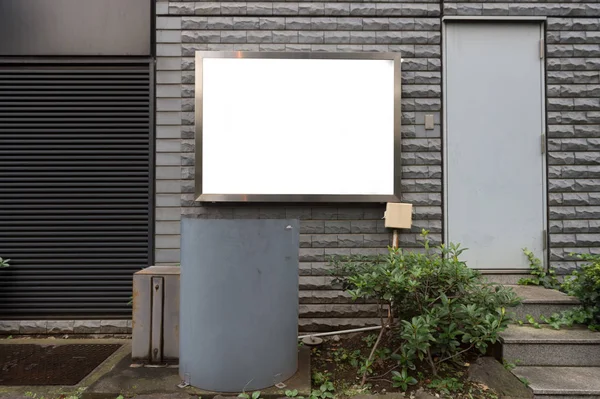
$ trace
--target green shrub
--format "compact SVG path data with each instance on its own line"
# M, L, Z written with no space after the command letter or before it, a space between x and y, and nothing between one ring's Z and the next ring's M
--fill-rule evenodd
M600 308L600 255L578 254L578 258L589 263L582 265L579 269L574 271L571 275L565 278L562 288L567 294L577 297L585 307L590 307Z
M444 379L435 379L430 382L427 386L429 388L438 390L447 395L457 392L463 389L464 385L463 383L459 382L457 378L446 378Z
M406 370L414 369L416 360L426 361L435 376L439 365L473 349L485 352L489 344L496 343L499 332L504 330L509 322L506 307L518 304L519 300L511 289L485 282L480 277L480 273L467 267L460 257L464 249L452 244L431 248L427 230L422 230L424 252L410 251L390 248L388 254L380 257L360 258L353 257L333 260L334 272L338 275L337 280L341 282L353 299L376 299L382 312L390 308L387 319L382 319L382 328L363 372L362 384L366 382L376 349L386 331L385 326L389 326L393 334L401 339L402 344L393 350L391 357L396 360L401 371L399 375L407 375Z
M570 275L566 276L560 290L579 299L581 305L572 309L553 315L546 321L554 327L558 328L562 325L571 325L574 323L587 324L591 330L596 330L600 331L600 255L580 254L576 254L578 258L588 263L582 265Z
M312 382L320 389L312 389L310 394L309 399L330 399L334 398L335 389L333 384L330 380L331 375L327 371L321 372L316 371L312 376Z
M552 268L547 274L543 269L541 261L524 248L524 252L530 261L530 270L534 277L520 280L518 284L527 285L540 285L546 288L559 289L567 294L579 299L581 305L547 317L543 315L540 319L556 329L565 326L571 326L575 324L586 324L592 330L600 330L600 255L580 254L570 254L587 263L581 266L569 275L565 276L563 284L559 283ZM539 324L529 314L527 318L529 323L539 328Z
M536 257L534 253L526 248L524 248L523 252L529 260L530 266L530 273L533 277L523 278L518 281L518 285L533 285L542 286L549 289L557 289L561 286L556 274L555 270L551 268L546 272L540 259Z
M393 387L400 388L405 391L407 390L409 385L415 385L418 381L413 377L408 375L407 369L402 369L401 373L397 371L392 371L392 381Z
M1 256L0 258L0 268L10 267L9 266L10 259L3 259Z
M250 394L250 393L243 392L238 395L238 398L243 399L262 399L260 391L256 391Z

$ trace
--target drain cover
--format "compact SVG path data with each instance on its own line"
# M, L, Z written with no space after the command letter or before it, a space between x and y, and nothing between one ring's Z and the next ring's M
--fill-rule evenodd
M46 346L30 344L1 344L0 349L0 385L74 385L78 383L119 348L120 344L66 344L51 346Z

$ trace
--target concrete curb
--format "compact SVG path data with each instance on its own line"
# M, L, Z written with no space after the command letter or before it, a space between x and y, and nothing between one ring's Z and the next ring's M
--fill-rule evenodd
M121 320L0 320L0 335L50 335L93 334L107 335L116 334L131 334L132 330L132 319L123 319Z

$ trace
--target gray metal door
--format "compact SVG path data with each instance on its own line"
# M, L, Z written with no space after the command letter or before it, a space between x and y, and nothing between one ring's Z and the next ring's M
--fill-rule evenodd
M543 31L541 24L528 22L448 22L445 31L445 110L446 209L448 241L461 244L469 249L463 256L470 267L480 269L523 269L529 267L521 249L527 247L543 260L545 236L545 184L543 100L543 48L541 40Z

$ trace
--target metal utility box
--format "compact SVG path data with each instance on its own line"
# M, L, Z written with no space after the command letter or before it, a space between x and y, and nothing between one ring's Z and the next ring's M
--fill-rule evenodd
M179 356L179 311L180 289L180 266L151 266L134 274L133 283L133 326L132 357L134 361L156 363L177 360Z
M384 215L386 228L410 228L412 225L412 204L402 203L387 203L386 211Z
M298 331L298 280L299 220L218 220L183 218L182 223L182 256L180 353L179 372L183 381L201 389L222 392L247 392L268 387L287 380L296 372L298 363L297 335Z

